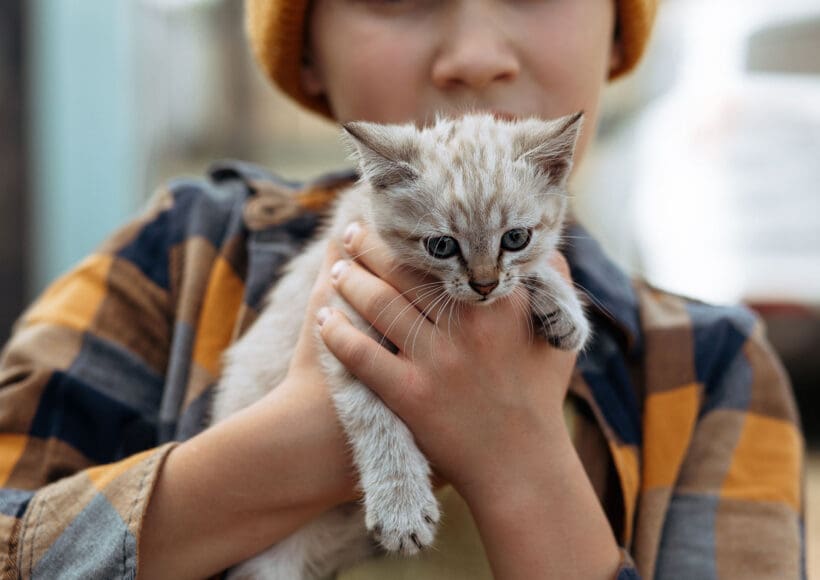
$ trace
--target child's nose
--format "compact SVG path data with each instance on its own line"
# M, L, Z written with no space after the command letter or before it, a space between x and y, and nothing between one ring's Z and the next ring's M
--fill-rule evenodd
M519 75L520 65L511 37L506 32L497 10L493 9L493 2L480 1L452 2L453 7L446 20L446 25L442 27L441 44L432 69L432 80L437 87L443 89L460 89L481 90L494 83L514 80Z

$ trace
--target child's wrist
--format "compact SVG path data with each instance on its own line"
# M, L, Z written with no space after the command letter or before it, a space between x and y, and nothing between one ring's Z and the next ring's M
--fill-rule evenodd
M555 418L542 423L542 429L528 429L526 437L519 439L505 452L498 453L476 469L474 475L463 483L453 483L467 503L486 504L490 502L507 501L512 493L525 502L527 497L542 494L559 483L563 467L578 461L577 455L562 415L557 412Z

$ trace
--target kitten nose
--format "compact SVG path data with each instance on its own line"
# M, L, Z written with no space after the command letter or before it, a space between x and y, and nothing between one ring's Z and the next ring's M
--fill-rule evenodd
M483 296L486 296L492 292L498 285L498 280L491 281L487 282L479 282L471 280L469 284L476 292Z

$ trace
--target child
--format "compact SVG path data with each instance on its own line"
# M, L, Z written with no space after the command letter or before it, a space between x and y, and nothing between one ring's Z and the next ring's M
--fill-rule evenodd
M436 360L394 358L323 305L334 290L368 317L368 307L412 286L416 281L395 269L374 234L354 225L341 243L358 259L333 266L339 254L329 255L287 379L263 400L215 427L200 430L223 350L249 326L286 260L307 243L334 192L352 181L336 175L297 189L255 167L234 163L214 166L206 182L176 181L158 195L149 210L55 284L25 313L3 355L0 388L3 568L11 576L191 578L210 576L259 552L332 506L357 499L355 476L317 363L313 337L317 323L329 348L406 422L443 480L444 522L438 547L415 560L373 560L340 573L342 578L522 578L557 577L791 578L803 576L801 509L802 442L786 378L752 316L744 309L715 308L661 292L622 275L580 227L573 227L564 255L554 262L588 293L595 340L578 359L524 338L521 315L507 304L467 316ZM593 130L604 82L631 70L643 49L655 11L655 0L397 0L251 0L247 3L250 38L259 63L276 83L304 106L339 121L426 122L436 115L482 108L504 117L532 115L549 118L584 109L587 123L576 159L580 160Z

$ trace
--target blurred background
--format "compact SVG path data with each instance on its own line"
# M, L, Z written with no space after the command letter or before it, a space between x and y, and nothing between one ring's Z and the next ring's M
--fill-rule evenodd
M609 88L598 140L575 184L575 211L623 267L667 289L711 302L746 302L766 319L771 337L792 378L809 444L809 566L811 577L820 580L820 238L820 3L816 0L663 0L657 29L648 56L636 75ZM262 164L288 178L301 179L348 165L335 127L297 109L265 83L249 58L243 36L242 3L237 0L1 0L0 5L0 340L5 341L15 317L44 286L95 248L114 229L135 214L158 186L173 175L201 175L216 158L237 158Z

